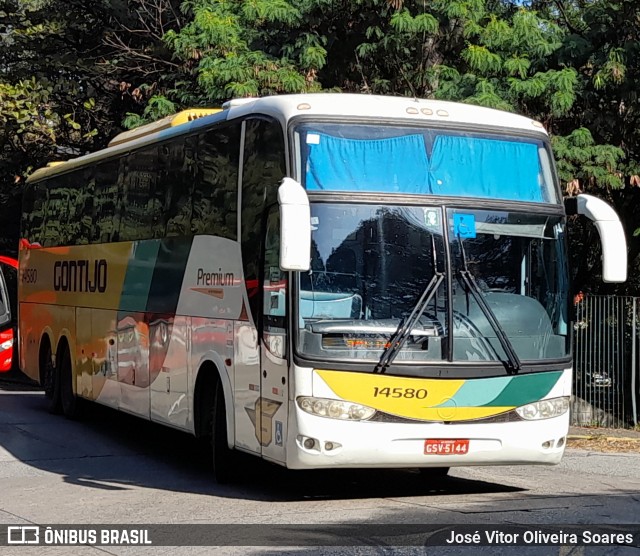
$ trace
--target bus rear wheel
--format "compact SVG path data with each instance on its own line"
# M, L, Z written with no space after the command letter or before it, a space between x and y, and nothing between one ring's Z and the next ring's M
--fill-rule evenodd
M219 379L216 384L212 412L211 441L214 479L220 484L225 484L234 482L238 480L240 472L238 462L238 452L228 447L228 441L226 417L226 406L224 398L223 387Z
M52 359L52 351L49 343L47 341L41 352L40 363L41 382L47 402L47 408L50 413L57 414L62 412L60 390L59 375Z
M79 418L79 405L77 396L73 393L73 380L71 360L69 349L65 348L62 354L57 375L60 385L60 397L63 415L71 419Z

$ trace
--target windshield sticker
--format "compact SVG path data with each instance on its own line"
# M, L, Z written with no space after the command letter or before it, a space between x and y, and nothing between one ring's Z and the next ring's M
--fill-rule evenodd
M425 224L430 227L439 227L439 211L435 209L424 209L424 214Z
M320 143L320 135L316 133L307 133L306 139L306 143L310 145L316 145Z
M476 226L475 215L469 214L454 214L454 236L464 238L476 238Z

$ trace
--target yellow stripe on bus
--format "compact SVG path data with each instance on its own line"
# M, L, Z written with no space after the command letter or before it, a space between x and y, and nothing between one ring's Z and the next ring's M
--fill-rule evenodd
M466 381L461 380L397 377L378 374L342 372L325 370L314 371L338 397L349 401L362 404L390 414L411 419L433 421L458 421L478 419L510 411L514 407L458 407L451 403L456 393ZM443 407L437 407L448 402L450 403Z

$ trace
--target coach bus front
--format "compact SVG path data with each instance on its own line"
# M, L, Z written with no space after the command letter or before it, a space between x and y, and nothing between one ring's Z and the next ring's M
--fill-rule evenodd
M311 220L310 270L297 273L293 291L294 310L293 361L297 385L290 418L296 422L287 457L288 467L363 466L446 468L451 466L521 463L559 463L569 425L571 382L570 326L568 312L569 286L565 233L566 215L544 135L364 124L302 121L292 129L297 178L309 197Z

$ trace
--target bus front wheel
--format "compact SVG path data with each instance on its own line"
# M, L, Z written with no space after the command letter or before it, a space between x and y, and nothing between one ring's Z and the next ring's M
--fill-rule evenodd
M211 441L214 477L217 483L221 484L230 483L238 480L239 468L237 461L239 455L236 451L229 448L228 441L226 418L226 408L223 389L221 382L217 381L215 389L214 400L212 410L212 418Z

